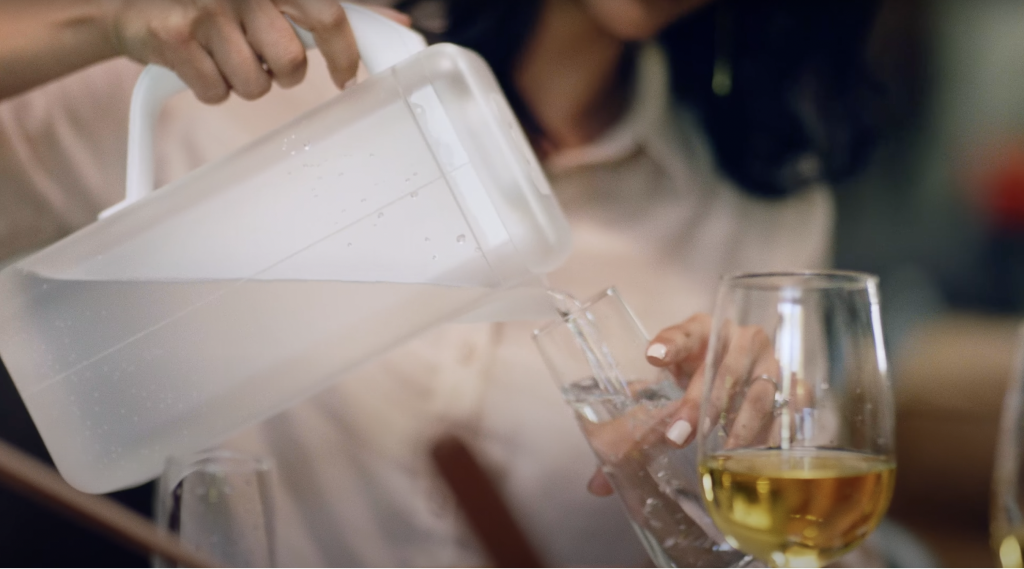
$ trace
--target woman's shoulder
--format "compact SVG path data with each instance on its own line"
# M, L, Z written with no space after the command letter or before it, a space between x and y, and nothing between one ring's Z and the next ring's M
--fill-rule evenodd
M0 172L5 173L0 183L0 191L6 198L7 207L0 210L0 258L40 247L92 221L99 212L123 196L125 153L129 104L133 85L141 69L140 65L126 59L114 59L90 67L0 102Z

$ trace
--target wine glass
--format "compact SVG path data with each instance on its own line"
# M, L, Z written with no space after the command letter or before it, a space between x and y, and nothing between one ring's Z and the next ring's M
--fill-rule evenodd
M836 271L736 275L723 280L717 298L705 364L704 389L698 431L698 456L705 502L713 520L729 544L774 567L820 567L835 560L861 543L881 520L891 500L895 478L894 435L894 406L881 330L877 278L867 274Z
M990 530L992 546L1002 567L1024 567L1024 556L1021 549L1024 544L1024 492L1020 492L1023 481L1021 475L1021 466L1024 461L1022 446L1024 442L1024 325L1018 331L1013 372L1008 382L1001 415L993 472Z

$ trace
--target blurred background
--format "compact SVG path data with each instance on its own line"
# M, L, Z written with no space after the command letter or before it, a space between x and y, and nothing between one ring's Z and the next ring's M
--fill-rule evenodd
M1015 0L886 0L883 5L871 49L875 68L887 92L879 113L889 132L869 172L839 192L836 266L873 272L881 276L884 319L898 404L898 482L892 514L925 539L945 566L989 566L995 562L988 546L989 489L1001 405L1013 356L1019 315L1024 307L1024 33L1024 4Z
M838 228L835 245L835 266L880 274L886 332L898 404L898 479L892 515L930 545L944 566L991 566L995 561L988 544L989 491L999 415L1015 347L1018 321L1024 309L1024 3L1018 0L884 0L870 50L883 95L876 111L887 133L870 169L838 191ZM31 544L39 527L95 548L88 557L99 565L140 565L147 561L100 541L91 534L34 509L9 492L0 489L0 510L33 512L25 518L0 517L0 531L9 543ZM45 458L45 451L20 408L0 415L3 436ZM26 557L43 565L80 565L83 557L65 558L50 542L43 542ZM150 488L144 487L118 497L140 511L148 512ZM414 17L425 27L437 26L436 13L425 3ZM16 403L17 395L6 380L2 400Z

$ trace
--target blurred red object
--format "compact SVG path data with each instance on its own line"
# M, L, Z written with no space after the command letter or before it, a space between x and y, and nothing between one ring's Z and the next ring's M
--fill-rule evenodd
M984 207L994 228L1013 232L1024 232L1024 140L1018 140L997 149L987 167L981 174L980 178Z

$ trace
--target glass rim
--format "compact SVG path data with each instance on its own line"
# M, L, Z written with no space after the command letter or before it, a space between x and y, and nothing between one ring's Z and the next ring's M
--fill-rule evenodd
M560 315L558 319L553 319L539 328L533 330L532 336L535 341L543 335L565 324L570 320L589 310L593 305L602 300L609 297L614 297L621 298L616 286L609 286L604 288L599 292L584 300L570 311Z
M879 276L867 272L848 270L782 270L780 271L742 272L722 276L721 282L722 286L732 286L738 288L771 290L791 287L796 283L787 281L809 281L813 279L822 279L828 283L814 288L852 288L877 287L879 280Z
M189 475L198 472L204 472L216 475L250 472L256 473L263 472L271 472L275 466L273 461L270 457L227 449L212 449L186 454L172 455L167 458L164 475L172 487Z

